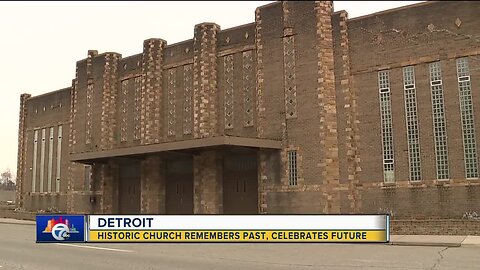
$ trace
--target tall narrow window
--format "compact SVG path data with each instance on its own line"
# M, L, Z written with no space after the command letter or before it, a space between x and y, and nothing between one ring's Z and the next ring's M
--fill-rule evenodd
M394 169L394 156L393 133L392 121L391 102L390 86L389 77L389 71L387 70L378 72L379 95L380 105L381 127L382 140L383 158L383 162L384 182L395 182Z
M295 151L289 151L287 152L288 158L288 171L289 181L289 185L297 185L297 152Z
M37 169L36 171L37 165L37 161L38 143L38 130L35 130L34 133L34 138L33 155L32 174L32 192L36 192L36 179Z
M39 168L40 174L40 179L39 192L44 192L44 179L45 161L45 146L46 134L46 130L44 129L42 129L42 135L40 159L40 170Z
M61 171L61 163L62 143L62 125L59 125L58 128L57 146L56 171L56 192L60 192L60 187L61 181L60 177Z
M405 112L407 132L408 153L409 159L409 175L410 181L418 181L422 179L421 174L420 144L419 139L418 119L417 110L415 79L414 66L403 67L404 98L405 100Z
M441 67L440 62L434 62L429 64L430 76L432 107L433 124L436 164L437 179L442 180L449 179L448 153L447 144L447 137L446 122L444 104L444 100Z
M51 192L52 190L52 177L53 159L53 155L54 135L54 127L51 127L50 130L49 142L48 159L47 178L47 192Z
M465 170L466 178L477 178L479 177L477 161L476 144L474 120L473 101L472 103L471 85L469 67L468 58L460 58L456 60L457 69L458 85L460 104L461 119L463 140Z

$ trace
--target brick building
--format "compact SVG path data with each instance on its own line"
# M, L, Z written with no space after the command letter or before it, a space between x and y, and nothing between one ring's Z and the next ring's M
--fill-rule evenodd
M345 11L333 12L332 1L314 2L277 2L257 8L254 23L223 30L213 22L195 25L193 39L170 45L164 40L156 38L144 40L143 52L124 58L120 53L89 51L87 58L77 62L75 76L70 87L38 96L21 95L20 107L17 205L28 210L49 209L79 213L229 214L242 213L389 213L397 218L461 218L465 213L480 212L480 189L476 135L480 132L480 4L476 2L427 2L350 19Z

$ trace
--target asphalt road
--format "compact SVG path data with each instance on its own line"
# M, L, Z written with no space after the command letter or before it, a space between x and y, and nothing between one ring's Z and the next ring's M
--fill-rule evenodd
M0 224L0 270L11 269L53 270L102 269L206 269L210 270L219 269L342 269L480 269L480 247L430 247L396 246L381 244L124 244L95 244L91 243L79 244L35 244L34 225Z

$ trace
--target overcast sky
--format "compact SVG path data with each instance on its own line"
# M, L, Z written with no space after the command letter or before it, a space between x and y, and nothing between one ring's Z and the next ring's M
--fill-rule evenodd
M0 133L0 172L9 167L16 174L19 97L21 93L28 93L34 96L70 86L75 74L75 62L86 58L88 49L94 49L102 53L108 51L121 53L124 57L142 52L143 40L150 38L161 38L172 44L193 37L194 25L203 22L216 22L223 29L254 22L255 8L273 1L218 2L91 2L0 2L0 94L0 114L3 129ZM351 18L424 1L334 1L334 11L346 10Z

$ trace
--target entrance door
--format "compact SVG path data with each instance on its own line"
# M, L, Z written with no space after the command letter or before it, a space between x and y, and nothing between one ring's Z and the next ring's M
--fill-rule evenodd
M166 180L166 214L193 214L194 209L193 202L193 161L190 157L190 159L167 161Z
M224 180L223 184L224 214L258 214L258 203L257 160L256 155L243 155L241 156L227 156L224 160Z
M121 163L119 167L119 210L120 214L140 214L140 205L141 201L140 190L140 165L138 161L133 161L129 162Z

